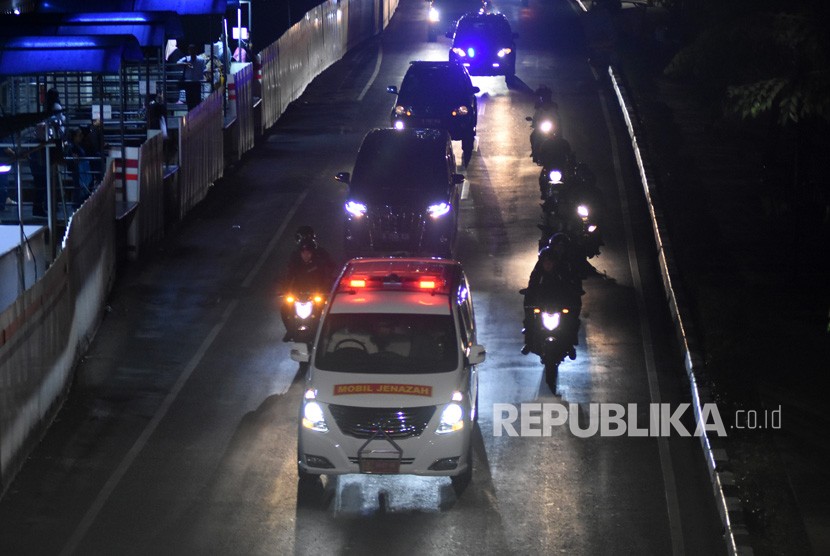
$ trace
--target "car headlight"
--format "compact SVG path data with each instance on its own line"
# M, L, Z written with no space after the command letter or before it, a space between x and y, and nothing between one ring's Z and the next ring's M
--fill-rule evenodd
M432 218L438 218L446 214L450 211L450 205L444 202L442 202L437 204L431 205L427 208L427 210Z
M579 216L583 218L587 218L589 215L589 210L587 206L583 205L579 205L577 208L577 212Z
M322 408L318 402L314 401L306 401L306 402L303 408L303 414L302 423L303 427L319 432L327 432L328 428L324 416Z
M506 56L510 54L513 50L510 48L503 48L498 51L497 56L501 58Z
M365 204L360 203L353 201L348 201L345 205L345 210L354 216L354 217L359 218L365 215L367 211L367 208Z
M396 116L406 116L411 115L411 110L406 107L402 105L396 105L394 109L394 112Z
M301 301L296 301L294 305L295 309L296 316L301 319L305 319L309 317L312 313L313 307L313 302L311 301L299 302Z
M439 424L436 431L439 434L445 434L463 429L464 423L463 419L464 415L464 409L457 403L451 403L447 405L442 413Z
M553 128L553 122L550 120L542 120L539 126L539 130L543 133L549 133Z
M466 57L466 52L462 49L458 47L455 47L451 49L453 53L462 58Z
M434 7L430 7L429 12L429 21L432 23L438 23L440 20L440 14L438 10Z
M588 230L589 233L594 233L592 232L596 231L597 227L596 225L589 225Z
M401 120L396 120L394 123L394 129L399 130L403 130L405 127L405 125L403 121Z
M550 171L549 176L549 181L555 183L560 183L562 180L562 172L559 170L555 169Z
M469 114L469 108L466 106L461 105L452 112L453 117L454 116L465 116Z
M552 313L542 312L541 314L542 324L545 329L551 331L557 328L560 324L561 316L559 312Z
M0 164L0 173L9 173L13 167L9 164Z

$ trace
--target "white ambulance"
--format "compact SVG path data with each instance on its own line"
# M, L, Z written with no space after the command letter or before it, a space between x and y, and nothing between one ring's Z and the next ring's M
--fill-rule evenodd
M346 265L332 293L310 353L306 344L293 344L291 358L309 365L300 415L298 442L298 473L303 480L324 474L407 474L452 477L454 487L461 492L472 476L471 438L478 412L478 365L485 360L485 348L477 343L473 305L469 285L460 263L450 260L426 258L355 258Z

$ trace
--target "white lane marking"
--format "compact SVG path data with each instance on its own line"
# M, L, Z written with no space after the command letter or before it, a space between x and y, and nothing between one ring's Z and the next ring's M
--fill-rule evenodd
M239 300L234 300L229 303L220 320L212 329L197 351L188 363L171 390L165 398L151 420L147 425L114 472L108 479L60 553L61 556L68 556L74 553L96 519L98 515L121 480L139 455L175 400L185 384L225 325L238 304Z
M617 145L617 139L612 127L608 107L601 90L598 94L609 135L617 185L619 193L628 251L628 258L636 293L639 322L641 331L650 397L652 403L660 403L661 399L656 371L652 334L647 317L641 277L635 249L631 219L629 213L629 204L619 161L619 149ZM664 437L658 437L657 442L665 493L672 545L672 553L676 556L682 556L685 552L675 475L671 458L668 439Z
M367 93L369 89L374 82L378 75L380 70L382 59L382 45L379 45L375 68L373 73L369 80L357 98L357 101L362 101L364 97Z
M308 187L300 194L294 204L284 218L282 223L279 227L254 266L241 284L241 287L246 288L250 286L253 280L272 253L289 223L309 192Z

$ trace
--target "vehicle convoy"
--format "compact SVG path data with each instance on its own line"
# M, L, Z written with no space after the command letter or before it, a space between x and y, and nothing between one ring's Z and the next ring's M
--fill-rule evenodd
M459 63L468 69L471 76L488 76L503 75L509 82L516 74L516 47L515 40L519 35L513 32L506 17L500 13L482 11L466 14L459 19L454 30L447 33L447 37L453 40L449 55L449 61Z
M415 128L430 128L447 130L453 140L462 141L463 162L466 167L472 155L477 128L477 99L475 95L481 90L473 85L469 74L463 66L455 63L436 61L412 61L402 81L400 88L394 85L387 86L387 91L398 96L390 115L390 126L396 129Z
M371 130L365 137L359 150L352 173L340 172L334 178L349 186L345 205L344 246L348 257L363 255L412 255L450 257L453 251L458 225L461 192L464 176L455 172L456 162L449 135L445 130L407 128L399 130L387 128Z
M471 439L478 413L478 365L485 360L485 348L477 343L473 303L469 283L459 262L426 258L365 258L347 262L323 316L313 350L302 344L292 345L291 359L309 365L300 413L298 441L298 473L301 481L312 480L318 475L359 473L450 476L457 492L461 492L472 476Z

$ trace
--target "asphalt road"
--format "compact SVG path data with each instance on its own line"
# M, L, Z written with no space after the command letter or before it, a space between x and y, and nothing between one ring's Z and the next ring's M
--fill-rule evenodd
M503 78L473 78L480 89L479 140L468 169L457 254L470 276L481 341L489 352L481 368L480 419L474 442L475 468L472 485L458 498L444 478L346 476L324 481L317 488L298 490L296 474L296 431L303 372L289 358L278 313L276 283L298 224L312 224L327 249L341 255L343 185L332 180L337 171L349 171L365 131L386 125L394 97L385 92L386 85L399 84L410 59L445 59L449 40L427 41L426 2L403 0L386 34L364 44L316 79L261 143L217 185L149 260L129 266L112 293L110 310L79 370L69 401L0 503L0 554L314 554L325 553L638 554L715 554L724 552L719 521L696 437L577 436L568 426L553 427L547 437L497 435L498 404L556 403L569 408L585 427L593 404L632 404L641 424L647 422L650 403L688 403L684 372L661 293L648 221L613 99L585 62L576 10L566 3L499 3L519 34L517 81L508 86ZM561 365L559 397L546 387L537 357L521 355L521 289L534 263L539 221L537 167L530 161L526 116L532 112L532 88L548 83L561 110L564 132L580 158L593 168L610 207L603 255L591 261L597 273L586 281L578 357Z

